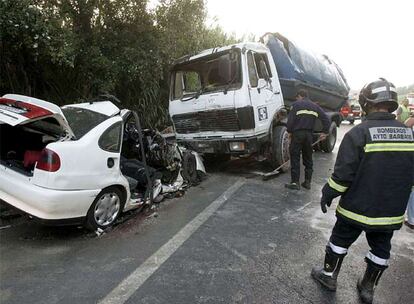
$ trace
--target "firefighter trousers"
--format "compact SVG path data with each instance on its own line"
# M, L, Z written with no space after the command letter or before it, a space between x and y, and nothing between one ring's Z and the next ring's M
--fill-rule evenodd
M291 182L299 183L300 179L300 157L302 153L302 158L303 164L305 168L305 179L310 181L312 177L313 167L313 162L312 157L313 149L312 145L313 139L313 134L312 130L298 130L293 132L290 145L291 174Z
M382 266L387 266L390 257L391 245L391 240L393 236L393 231L391 230L376 231L372 230L364 230L363 228L339 218L338 217L332 232L329 243L332 250L338 254L346 254L348 249L358 238L363 231L365 231L365 235L368 243L371 249L368 253L366 257L376 264Z

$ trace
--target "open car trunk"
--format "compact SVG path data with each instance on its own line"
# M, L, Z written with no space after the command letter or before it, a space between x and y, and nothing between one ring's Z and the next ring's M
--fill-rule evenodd
M69 139L73 137L73 133L68 124L60 108L54 104L41 100L24 96L8 94L0 98L0 136L1 140L0 151L0 163L5 166L26 175L32 175L35 166L40 157L43 150L49 143L65 138Z
M31 176L42 151L49 143L54 142L60 139L64 133L57 122L52 118L45 118L47 119L40 120L24 125L11 126L6 124L0 124L0 136L1 140L0 151L0 163L18 172Z

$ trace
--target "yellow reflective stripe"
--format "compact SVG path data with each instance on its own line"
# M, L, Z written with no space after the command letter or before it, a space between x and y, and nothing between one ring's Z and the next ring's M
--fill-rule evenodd
M414 142L412 143L374 143L366 144L365 148L364 149L366 153L373 152L377 152L398 151L414 151Z
M339 192L344 192L349 188L344 186L343 186L337 183L331 178L329 178L328 181L329 186Z
M403 223L404 219L404 215L395 217L386 217L374 218L361 215L350 211L345 209L339 205L338 206L336 210L336 211L342 215L348 218L367 225L392 225L399 224Z
M308 110L301 110L297 111L296 115L306 114L313 115L317 117L318 117L318 113L314 111Z

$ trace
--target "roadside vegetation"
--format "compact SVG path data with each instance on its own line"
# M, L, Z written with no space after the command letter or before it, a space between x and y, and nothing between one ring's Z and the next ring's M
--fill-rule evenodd
M173 60L187 54L195 53L203 49L236 42L235 37L227 34L217 25L208 26L205 0L161 0L155 9L148 9L148 0L0 0L0 94L17 93L44 99L60 105L88 100L103 94L111 94L121 100L123 106L139 111L146 126L162 128L168 124L168 78L169 68Z
M398 96L400 101L406 98L408 94L414 92L414 84L409 85L404 87L398 87L397 90Z

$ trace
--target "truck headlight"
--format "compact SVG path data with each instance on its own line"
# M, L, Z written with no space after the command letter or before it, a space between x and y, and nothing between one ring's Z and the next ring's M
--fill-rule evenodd
M245 149L245 143L243 142L230 142L229 145L230 151L244 151Z

